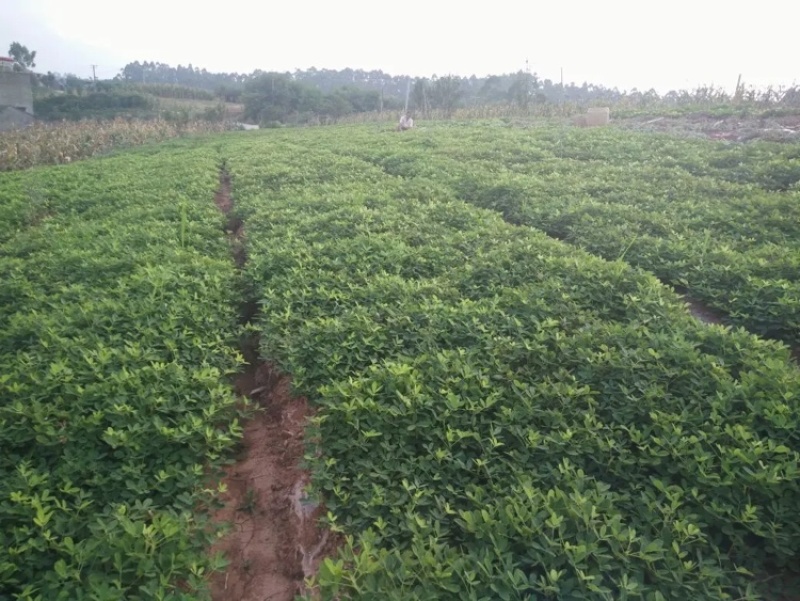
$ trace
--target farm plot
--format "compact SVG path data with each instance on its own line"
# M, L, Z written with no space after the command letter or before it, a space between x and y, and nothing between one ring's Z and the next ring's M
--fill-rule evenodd
M542 128L525 130L488 126L436 128L384 144L366 144L366 134L343 138L337 151L357 156L409 181L437 182L461 199L501 212L509 222L528 225L608 259L621 259L654 273L660 279L725 314L727 322L793 345L800 343L800 146L762 143L740 146L612 131L565 130Z
M0 175L0 599L192 599L200 597L210 571L221 563L203 551L213 533L203 516L216 497L208 481L241 434L235 400L225 376L240 367L236 305L258 298L261 357L276 362L317 410L307 434L312 490L328 509L327 524L348 537L338 555L323 562L315 587L321 599L562 599L722 600L776 598L769 589L799 564L800 373L783 345L738 330L703 326L689 316L680 297L646 271L631 266L646 218L659 210L691 244L701 233L708 251L685 284L694 295L709 267L726 265L708 250L728 244L743 256L770 246L793 249L796 223L779 219L792 208L791 155L770 155L789 175L776 186L775 171L761 169L765 155L732 170L726 148L604 132L516 131L485 125L455 125L397 135L371 127L276 131L168 144L70 166ZM616 260L606 260L546 235L557 233L550 221L595 197L619 201L620 220L631 213L621 254L592 249L571 224L562 237ZM248 261L237 275L222 228L212 197L221 163L228 164ZM706 224L727 205L741 211L717 231ZM635 183L654 199L649 211L635 212ZM654 243L672 237L652 225ZM735 319L761 318L760 308ZM692 247L675 251L695 261Z
M234 396L224 377L237 369L242 359L231 344L236 342L238 288L218 213L211 200L218 176L216 154L208 148L192 150L183 145L148 149L118 157L0 176L0 509L0 599L24 601L194 599L217 560L204 552L212 533L203 522L202 511L214 499L207 478L240 436Z
M260 303L261 351L293 376L295 388L317 405L308 452L315 490L327 504L331 526L350 535L339 557L324 561L317 582L322 599L761 599L766 575L796 563L800 538L798 476L800 371L789 361L788 349L742 331L700 325L688 315L679 297L655 278L620 261L607 262L528 228L505 223L497 213L464 204L457 184L468 177L467 158L438 147L437 136L390 137L365 129L267 133L224 145L239 210L247 225L248 274ZM481 163L478 146L461 145L456 130L436 133ZM507 168L490 162L480 173L488 178Z

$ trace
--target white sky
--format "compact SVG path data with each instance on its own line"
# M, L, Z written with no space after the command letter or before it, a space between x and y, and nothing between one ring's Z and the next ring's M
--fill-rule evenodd
M767 0L735 6L730 0L673 0L658 3L645 0L559 1L494 0L480 3L448 0L408 0L390 4L372 0L301 0L292 2L151 0L119 3L112 0L0 0L0 56L14 40L38 51L37 70L91 75L91 64L98 64L97 77L112 78L127 61L144 60L204 67L210 71L292 70L307 67L381 69L393 75L481 75L517 71L529 60L531 70L556 82L563 66L565 81L598 83L610 87L666 90L711 84L732 89L740 72L747 84L759 86L800 83L797 43L800 9L798 0Z

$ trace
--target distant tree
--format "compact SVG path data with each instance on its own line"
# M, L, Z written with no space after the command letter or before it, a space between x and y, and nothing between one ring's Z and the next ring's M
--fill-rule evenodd
M221 84L214 89L214 95L226 102L239 102L242 94L242 89L237 85Z
M261 110L283 122L287 118L292 122L305 119L309 113L325 116L340 114L345 110L345 104L334 98L322 104L322 99L334 93L348 102L353 112L403 109L409 82L413 81L408 105L421 114L428 114L432 108L450 113L460 106L499 105L526 107L533 103L560 102L567 101L581 103L610 103L627 97L627 93L586 82L561 84L526 71L481 77L410 78L404 75L391 75L379 70L345 69L341 70L313 68L282 73L269 73L257 70L249 74L229 73L212 73L192 65L173 67L162 63L136 61L125 66L116 79L135 84L169 84L204 90L228 102L244 102L247 94L251 104L250 118L257 119ZM636 94L636 100L646 104L659 98L649 91ZM265 74L275 79L275 99L271 82L267 91L259 81ZM293 102L284 101L280 96L291 90L295 97ZM310 94L310 88L319 91L322 96ZM299 92L295 85L300 85L304 92Z
M64 90L70 93L81 94L88 85L87 81L73 74L66 74L64 82Z
M245 118L260 121L279 121L284 122L302 110L310 110L309 103L304 102L306 86L292 80L291 76L280 73L263 73L246 84L242 99L245 106Z
M353 107L347 99L339 93L333 93L325 96L321 102L320 111L321 114L330 118L336 120L347 114L353 112Z
M788 106L800 106L800 86L793 86L784 91L782 96L780 102Z
M57 89L58 83L57 76L52 72L48 71L46 75L41 75L39 78L41 83L46 87L52 89Z
M503 82L501 76L493 75L484 79L482 85L478 91L478 100L482 103L487 104L499 102L505 99L505 95L506 91L503 88Z
M361 89L350 86L346 86L334 91L335 94L345 99L350 106L349 112L367 112L380 110L380 92L371 90Z
M431 88L432 104L435 108L441 109L448 115L452 115L458 105L462 95L460 78L449 75L433 79Z
M27 69L31 69L36 66L35 61L36 51L29 51L27 47L17 42L12 42L8 52L10 57L14 59L18 63Z
M425 78L420 78L415 81L411 91L411 104L415 109L423 114L428 113L431 107L430 98L430 86L429 81Z
M539 85L538 78L533 74L523 71L519 71L515 76L513 81L508 91L509 102L515 105L526 110L529 106Z

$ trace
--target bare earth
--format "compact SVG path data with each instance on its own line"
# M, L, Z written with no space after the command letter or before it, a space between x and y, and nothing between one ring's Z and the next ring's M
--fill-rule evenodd
M705 138L735 142L744 142L752 140L761 140L783 142L800 142L800 115L790 115L770 117L742 117L738 116L718 117L701 113L680 116L634 117L614 119L615 125L625 129L666 133L682 136Z
M305 579L315 574L321 558L336 550L337 537L317 527L317 521L325 512L324 506L313 503L305 494L310 475L300 467L305 449L305 426L313 412L305 398L292 396L289 378L258 359L258 340L254 339L243 342L242 351L250 365L233 383L240 397L250 397L261 410L245 424L241 451L236 463L226 469L223 481L228 490L221 498L225 506L213 516L215 522L234 525L229 534L214 545L210 552L222 552L229 562L227 570L212 576L210 582L213 601L289 601L306 590ZM220 186L215 196L216 206L229 217L226 227L235 264L240 269L247 259L243 242L245 235L244 224L232 212L234 207L230 178L224 171L220 177ZM244 322L252 319L257 309L257 303L245 303L241 311Z
M333 537L315 525L324 510L305 497L304 489L308 481L308 474L299 468L304 452L304 428L311 411L305 398L291 396L289 377L277 374L268 366L262 365L253 376L243 376L236 385L244 395L252 384L257 392L253 395L264 410L249 421L245 428L241 459L228 469L224 480L229 490L224 496L225 507L215 515L215 520L234 523L233 531L211 550L224 552L230 563L228 570L215 576L211 582L213 601L289 601L305 590L304 579L314 574L322 557L335 547Z

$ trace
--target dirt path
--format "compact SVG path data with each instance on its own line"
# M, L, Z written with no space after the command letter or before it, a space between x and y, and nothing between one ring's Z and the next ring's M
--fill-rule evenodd
M689 296L685 293L681 294L682 299L687 305L689 313L696 319L705 324L711 324L724 325L725 321L723 313L706 305L702 302ZM787 343L789 347L792 360L796 363L800 364L800 345L791 345Z
M304 429L312 412L305 398L291 396L289 378L258 359L258 339L252 338L242 343L242 352L249 366L234 382L237 394L252 398L261 410L245 425L241 451L235 464L226 469L223 481L228 488L222 499L224 507L214 515L215 521L233 524L231 532L212 547L212 552L221 551L229 561L228 569L211 577L212 601L289 601L305 590L304 580L315 573L320 560L336 547L333 537L315 525L325 509L306 498L304 491L309 475L300 468L304 452ZM215 201L220 210L230 217L226 227L237 267L242 268L247 260L244 244L244 223L233 214L230 177L223 171ZM246 302L241 311L243 324L249 322L257 314L257 303Z
M687 304L689 313L698 320L706 324L724 324L723 315L719 312L706 305L700 301L691 297L686 294L682 294L682 300Z

